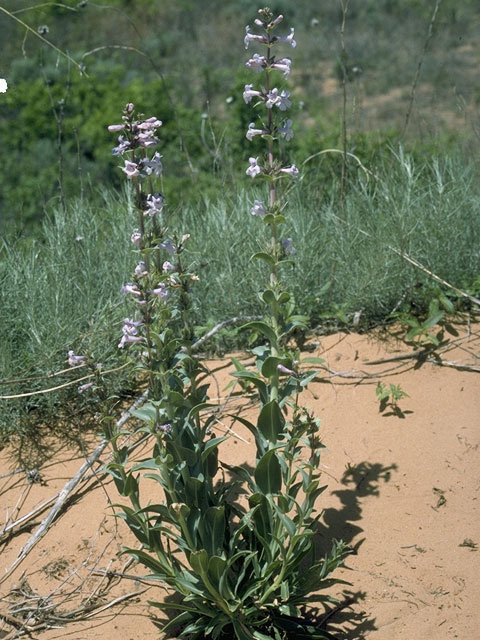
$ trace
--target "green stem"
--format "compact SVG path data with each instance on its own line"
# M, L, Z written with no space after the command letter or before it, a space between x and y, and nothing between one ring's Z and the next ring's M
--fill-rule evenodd
M278 248L278 231L276 222L270 223L271 235L271 250L273 255L274 261L270 269L270 284L275 296L278 288L278 268L277 264ZM279 356L278 342L279 332L279 315L278 304L275 299L271 304L271 319L272 327L277 337L276 343L271 343L271 355L275 357ZM272 108L267 108L267 129L270 135L268 142L268 167L271 175L273 174L274 162L273 141L271 137L273 133L273 119ZM278 400L279 390L279 378L276 372L271 378L270 383L270 400ZM271 44L270 35L268 32L267 37L267 60L266 83L266 93L269 94L271 87L270 82L269 65L271 57ZM272 179L269 186L269 210L273 212L277 201L276 186L275 181Z

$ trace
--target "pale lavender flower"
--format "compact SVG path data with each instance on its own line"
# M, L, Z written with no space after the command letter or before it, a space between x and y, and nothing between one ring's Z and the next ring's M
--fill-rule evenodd
M279 60L274 62L271 66L273 68L282 71L285 76L288 77L291 71L291 65L292 61L290 57L280 58Z
M157 425L155 428L155 430L159 432L168 433L168 434L172 432L172 427L170 423L165 423L167 424Z
M131 237L131 242L137 246L138 247L140 246L142 238L142 236L138 229L135 229L132 234Z
M113 125L109 125L108 128L107 128L109 132L116 132L123 131L125 128L125 124L115 124Z
M274 27L276 26L283 20L284 16L281 14L280 14L270 23L270 27Z
M120 291L122 295L132 294L132 295L140 297L141 296L141 292L140 291L136 285L132 283L126 283L126 284L122 286Z
M157 245L157 246L167 251L170 255L174 255L176 251L176 247L173 244L171 240L168 239Z
M134 272L136 277L139 278L143 277L148 274L144 261L139 261L135 268Z
M163 210L164 196L160 193L156 194L148 194L146 201L147 209L144 213L144 215L148 215L152 217L158 214L162 213Z
M129 141L125 140L123 136L119 136L118 139L119 144L115 147L112 150L112 154L115 155L121 155L126 151L131 149L131 145Z
M292 123L292 120L288 119L283 127L280 127L278 130L279 134L286 140L288 141L292 139L294 135L293 131L291 127Z
M293 177L297 177L299 175L299 171L295 164L291 164L293 166L280 169L280 172L284 173Z
M142 132L137 135L136 139L138 146L145 148L149 148L158 145L159 139L150 131L145 131L147 132Z
M258 164L258 158L253 158L252 156L249 160L250 165L248 169L246 170L246 174L253 178L257 176L257 175L261 173L262 169Z
M137 129L145 131L153 131L157 129L158 127L162 126L162 121L159 120L155 117L151 117L146 120L137 124Z
M121 340L118 345L118 348L122 348L128 343L136 343L145 342L145 338L138 336L126 335L124 334L121 339Z
M170 262L169 261L165 261L162 266L162 270L165 272L172 271L177 271L177 267Z
M268 211L265 207L262 201L256 200L254 200L254 204L250 211L251 215L263 217L264 216L268 213Z
M85 391L93 386L94 384L93 382L89 382L78 387L77 390L78 393L81 394Z
M283 41L290 45L293 48L297 47L296 46L296 42L294 39L294 28L291 28L291 33L287 36L276 36L274 40L278 40Z
M245 62L246 67L255 71L260 72L266 67L267 63L265 56L261 56L256 52L250 59Z
M162 173L163 167L161 160L163 158L159 152L155 152L155 153L151 159L145 158L140 161L142 168L146 175L150 175L153 173L157 178Z
M285 254L289 255L293 255L297 252L293 245L293 241L292 238L286 238L282 239L281 244L285 252Z
M289 369L286 367L280 364L277 365L277 370L281 373L288 374L286 375L291 375L295 376L296 374L293 370Z
M280 110L284 111L291 106L291 101L289 100L290 92L283 90L279 93L278 89L274 88L267 94L266 107L271 108L276 105Z
M148 292L152 295L156 295L157 296L162 300L166 300L170 294L170 291L167 286L164 282L160 282L157 286L157 287L150 291Z
M76 366L77 366L83 363L87 360L87 356L81 355L75 355L73 350L69 350L68 353L68 363L71 367Z
M249 103L251 101L252 97L262 97L262 92L254 90L252 90L253 84L247 84L243 93L243 98L245 102L245 103Z
M142 320L133 320L129 318L124 318L124 324L122 328L122 333L125 335L138 335L138 327L142 324Z
M139 175L140 173L138 166L135 162L130 162L132 161L125 160L125 165L122 169L129 179L133 178Z
M246 134L246 137L250 142L254 136L266 134L267 133L265 130L259 129L254 129L255 125L253 122L249 124L248 130Z
M245 49L248 49L249 43L252 41L256 41L264 43L267 43L267 39L266 37L262 35L258 35L250 33L250 28L251 27L247 26L245 28L246 34L244 39Z
M2 78L0 78L0 93L4 93L7 91L8 87L8 85L6 80Z

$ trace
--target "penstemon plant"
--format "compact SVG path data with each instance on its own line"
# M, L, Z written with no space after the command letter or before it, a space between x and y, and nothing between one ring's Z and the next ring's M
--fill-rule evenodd
M180 238L169 232L162 195L154 194L153 181L161 172L161 155L148 151L157 144L156 131L161 124L156 118L137 118L133 105L126 105L122 124L109 128L122 133L114 153L124 157L123 171L133 183L139 216L138 227L131 236L140 258L131 281L122 288L137 307L136 315L125 320L119 347L126 348L148 380L148 402L134 414L145 424L139 431L153 441L152 456L131 464L127 449L116 444L125 430L111 435L115 460L107 466L121 495L129 498L130 506L118 505L119 513L140 542L142 548L126 550L179 596L175 602L155 602L161 610L173 609L177 613L162 629L180 628L179 638L257 640L297 638L329 638L329 634L310 623L304 607L329 598L319 592L338 581L329 577L348 552L343 543L334 541L330 555L320 558L316 557L315 532L320 515L314 505L325 487L320 486L319 459L322 446L318 435L319 421L300 401L300 393L318 372L305 369L319 361L288 350L288 335L306 320L296 314L293 299L281 284L281 269L290 263L295 252L291 238L282 238L280 231L286 220L286 199L280 183L299 174L295 165L281 166L274 153L279 138L292 138L291 120L278 120L290 105L289 92L272 86L276 73L290 74L291 58L275 58L274 51L283 43L295 47L293 28L287 37L272 34L282 19L263 8L255 22L261 34L246 30L245 47L253 42L265 46L265 55L254 54L245 65L263 75L264 85L256 90L251 83L245 87L244 98L247 103L254 98L260 124L250 123L246 137L262 136L267 146L264 157L250 158L247 174L267 182L268 202L255 200L250 213L263 221L268 231L264 249L253 256L268 264L269 280L261 296L268 310L263 320L243 326L267 343L254 349L257 370L237 370L233 375L246 386L254 385L260 399L257 421L231 415L252 433L256 450L253 473L245 466L230 466L219 460L219 447L228 437L216 437L212 430L216 417L207 399L208 385L197 384L201 366L196 356L190 317L190 287L195 277L184 264L186 234ZM144 502L143 493L147 479L159 484L162 496L158 502ZM247 500L235 501L233 488ZM226 471L234 478L226 483Z

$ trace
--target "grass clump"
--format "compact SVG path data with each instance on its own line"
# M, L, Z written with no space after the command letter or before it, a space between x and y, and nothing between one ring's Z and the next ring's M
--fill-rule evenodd
M313 165L289 195L291 214L284 230L296 248L295 267L285 269L285 281L301 313L310 316L311 328L327 323L336 327L351 323L354 315L360 313L360 328L387 321L392 312L427 313L431 299L438 295L440 287L389 247L406 253L452 285L478 297L480 289L480 199L475 167L456 156L415 158L396 148L382 153L369 167L368 182L361 168L357 177L351 172L344 208L340 208L339 182L324 196L316 180L317 170ZM135 262L128 245L134 216L128 191L122 195L105 192L97 203L70 202L65 213L59 208L45 224L39 240L3 242L0 267L0 396L40 390L69 380L73 376L35 380L29 378L48 375L65 368L66 352L71 349L90 353L107 368L122 364L116 343L125 312L120 289ZM248 204L252 198L242 186L234 192L222 192L220 197L185 206L178 217L192 235L184 255L201 277L192 292L193 319L198 336L227 318L261 314L259 288L266 266L248 257L263 247L249 219ZM2 401L0 432L6 435L26 431L43 410L50 416L61 406L83 406L75 385L58 392ZM232 330L223 332L208 348L226 350L240 346L243 336ZM108 377L112 386L126 384L123 372ZM463 303L450 289L443 290L460 309ZM24 384L7 382L16 378L28 378Z

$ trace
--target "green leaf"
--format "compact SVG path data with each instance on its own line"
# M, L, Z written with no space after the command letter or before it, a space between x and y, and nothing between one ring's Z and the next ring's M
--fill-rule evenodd
M225 532L227 524L225 520L225 510L223 506L221 507L210 507L201 515L199 526L199 531L204 547L210 555L222 554Z
M262 457L257 464L254 474L255 480L261 491L265 494L279 493L281 491L282 483L282 477L280 464L277 457L275 449L269 449Z
M291 297L289 293L287 292L282 292L278 298L277 301L279 304L283 304L287 303L290 299Z
M445 315L445 312L441 311L438 312L433 315L429 316L422 324L422 328L427 329L433 328Z
M319 372L320 371L309 371L311 372L307 372L303 373L300 381L300 385L301 387L305 387L313 380L318 376Z
M254 493L248 498L249 504L253 511L252 516L255 526L255 535L261 539L264 547L268 550L268 541L271 536L272 528L272 509L265 495L260 493Z
M233 625L236 637L236 640L255 640L255 636L251 634L247 627L240 621L235 618L232 619Z
M264 303L267 304L272 304L276 301L274 292L270 289L268 289L263 292L262 296L261 296Z
M237 371L230 374L234 377L242 380L246 380L252 383L256 387L263 403L267 398L267 387L265 383L258 374L252 371Z
M315 357L306 357L301 360L301 364L305 363L314 364L324 364L325 362L325 360L321 358Z
M254 321L242 326L239 330L244 330L249 329L249 330L261 333L266 337L267 337L271 344L276 345L277 343L277 337L275 332L271 326L264 322L258 321Z
M263 252L258 252L254 254L253 254L251 258L252 259L259 259L266 262L271 265L275 265L275 259L270 254Z
M279 436L282 432L284 427L285 421L279 406L276 400L273 400L263 406L260 412L257 423L257 428L267 440L274 444L277 442Z
M261 372L264 377L269 378L277 374L277 368L279 364L290 369L292 368L292 362L291 358L281 358L274 356L268 356L263 363L261 368Z
M149 403L145 403L140 409L133 410L129 413L133 416L145 422L150 423L151 421L155 421L158 413L157 408L153 404Z

